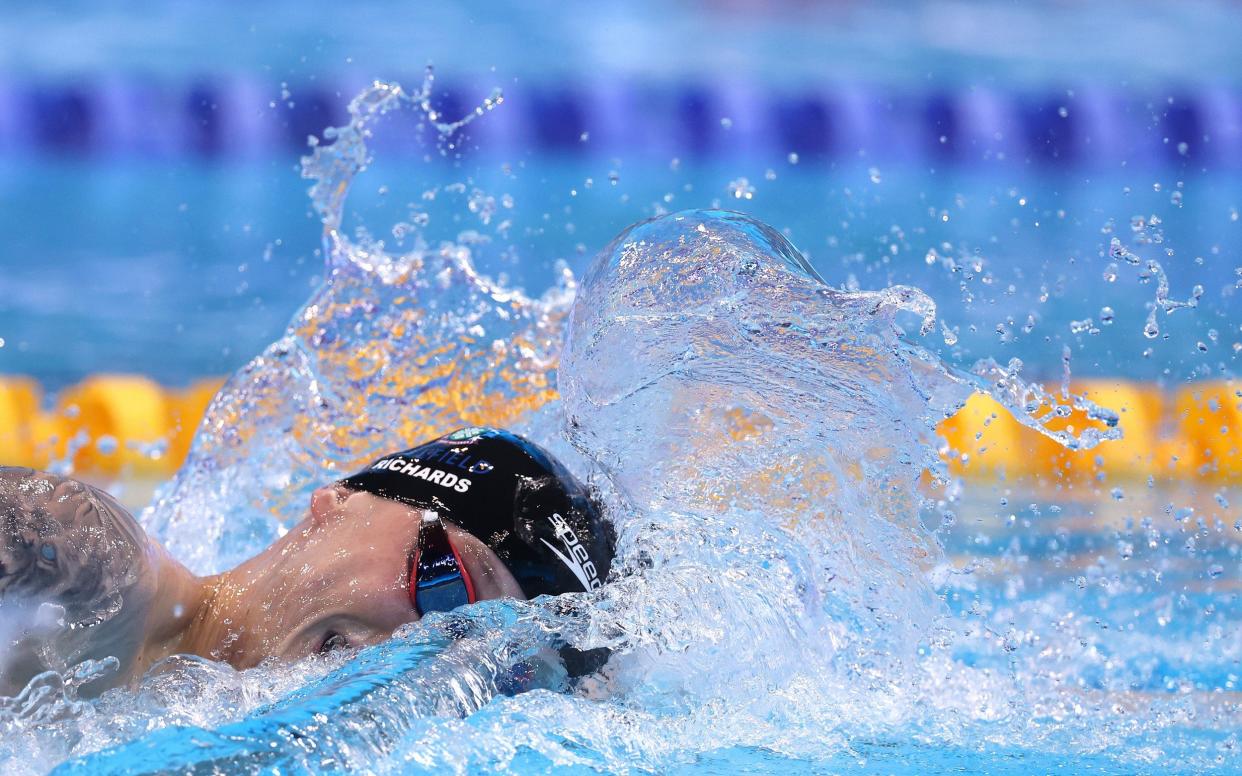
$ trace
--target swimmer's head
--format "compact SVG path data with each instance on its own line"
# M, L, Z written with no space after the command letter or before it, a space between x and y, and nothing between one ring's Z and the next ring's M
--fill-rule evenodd
M613 554L612 532L585 488L552 456L528 440L503 430L476 427L464 429L411 449L381 457L364 470L340 482L348 489L370 493L436 514L482 540L514 576L528 598L598 588L608 572Z
M429 611L467 602L507 597L522 598L594 589L607 577L613 553L613 534L584 487L551 456L527 440L502 430L465 429L411 449L384 456L358 473L314 493L307 518L261 554L223 576L212 605L213 615L198 635L203 652L244 667L269 656L291 658L386 640L395 628ZM447 598L418 585L446 572L459 572L461 580L450 579ZM468 597L451 595L456 584L469 585ZM437 567L427 560L446 560Z

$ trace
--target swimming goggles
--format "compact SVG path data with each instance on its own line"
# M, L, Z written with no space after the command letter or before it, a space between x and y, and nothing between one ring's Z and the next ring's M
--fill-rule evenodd
M420 523L417 552L411 556L409 574L409 597L417 613L421 616L434 611L449 611L477 600L474 585L458 553L449 541L446 529L437 512L425 509Z

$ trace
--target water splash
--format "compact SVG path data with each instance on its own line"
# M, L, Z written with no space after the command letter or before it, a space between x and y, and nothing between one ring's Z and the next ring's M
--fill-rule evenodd
M537 300L497 284L474 271L470 245L446 241L431 246L420 240L399 255L363 235L357 243L340 230L349 186L369 162L368 142L378 122L391 111L413 107L445 137L501 101L494 95L464 119L445 123L429 106L430 79L419 92L408 94L396 84L376 83L351 102L349 124L325 134L335 142L316 146L304 161L304 176L313 179L312 202L323 221L326 277L280 339L230 379L210 406L184 467L144 513L143 522L193 570L204 574L234 564L299 519L309 491L385 451L438 434L442 429L490 422L509 426L551 399L555 361L573 288L569 274Z
M1131 266L1143 266L1138 275L1139 282L1147 283L1154 277L1157 282L1155 299L1150 308L1143 330L1144 336L1151 340L1161 335L1157 315L1161 311L1170 314L1176 310L1197 307L1204 292L1203 286L1197 284L1193 287L1191 295L1186 301L1170 299L1170 287L1167 275L1161 263L1154 259L1143 260L1140 256L1125 246L1118 237L1111 237L1109 252L1110 258L1123 260ZM1132 220L1132 230L1144 243L1163 242L1163 234L1157 228L1161 222L1154 216L1149 220L1136 215Z
M919 524L916 485L923 469L937 467L929 440L935 423L970 391L905 342L893 319L901 312L915 312L926 330L934 320L933 303L915 289L851 293L832 290L782 236L737 213L692 211L644 222L625 231L596 261L580 288L559 377L568 436L604 469L644 531L621 531L635 543L629 550L657 569L680 568L675 585L689 585L697 565L696 608L730 624L720 649L738 650L741 642L773 659L773 644L817 632L825 644L846 645L850 633L866 633L876 651L901 659L935 616L934 596L919 568L934 561L938 550ZM720 584L709 569L735 562L738 546L769 559L767 574L784 576L780 600L750 601L757 593L729 585L707 604L703 590ZM712 548L713 559L686 557L686 544ZM769 612L779 623L757 623L747 612ZM888 660L876 675L897 676ZM671 619L658 633L681 631ZM805 614L826 609L833 615L819 619ZM660 599L683 598L671 590Z

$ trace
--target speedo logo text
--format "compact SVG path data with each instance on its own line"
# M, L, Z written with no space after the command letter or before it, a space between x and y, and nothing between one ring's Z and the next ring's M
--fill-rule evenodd
M580 542L574 531L558 513L553 513L549 519L555 534L562 544L566 553L560 551L545 539L540 539L570 570L587 591L601 587L602 583L598 576L598 572L586 549Z

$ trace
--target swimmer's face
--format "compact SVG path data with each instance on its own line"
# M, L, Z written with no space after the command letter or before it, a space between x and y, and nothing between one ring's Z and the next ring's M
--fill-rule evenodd
M366 492L351 491L337 485L315 491L307 518L269 548L231 573L220 587L213 610L217 613L208 637L216 656L241 667L250 667L268 656L290 659L383 641L400 625L419 619L408 594L411 555L415 552L422 511ZM518 583L491 550L478 539L445 520L449 538L473 580L477 598L524 597Z

